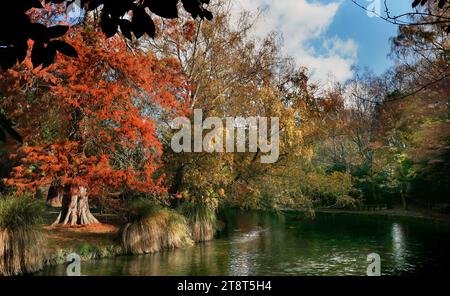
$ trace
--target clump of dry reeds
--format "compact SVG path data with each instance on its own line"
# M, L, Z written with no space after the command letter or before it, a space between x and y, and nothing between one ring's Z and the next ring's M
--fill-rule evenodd
M5 276L36 272L42 268L45 255L43 251L44 237L43 233L38 227L41 222L44 210L44 205L28 196L7 196L5 197L0 197L0 274Z
M186 219L181 215L172 210L160 206L151 201L145 200L137 200L128 205L128 216L129 222L123 228L121 232L122 244L126 253L133 254L145 254L157 252L163 249L181 248L192 244L189 228Z
M192 238L195 242L201 242L208 241L213 239L216 231L217 219L216 213L216 209L215 205L211 205L210 203L198 201L191 201L193 202L188 202L183 205L182 210L183 213L188 219L191 230L191 234Z

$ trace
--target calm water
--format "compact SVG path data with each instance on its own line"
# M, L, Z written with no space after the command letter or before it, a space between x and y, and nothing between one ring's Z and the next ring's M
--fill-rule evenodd
M296 213L280 215L268 213L229 211L221 215L223 220L228 221L227 226L221 237L213 241L181 250L177 250L142 256L128 256L81 263L82 275L365 275L367 266L366 260L368 254L375 252L381 256L382 264L382 275L397 275L446 274L446 268L450 263L450 225L408 218L390 218L379 216L370 216L346 214L318 214L315 220L306 220ZM48 268L38 275L64 275L66 267L62 265Z

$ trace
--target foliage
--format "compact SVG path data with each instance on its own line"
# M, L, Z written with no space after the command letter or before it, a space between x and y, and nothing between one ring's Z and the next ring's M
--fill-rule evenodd
M328 175L328 174L313 172L306 174L305 179L299 183L299 190L300 194L312 199L314 204L321 206L335 207L337 208L350 207L355 205L355 194L354 192L352 178L350 174L343 172L338 172L336 171Z
M18 196L12 195L0 197L0 229L9 229L28 228L32 228L38 225L42 222L42 218L45 211L45 207L41 202L34 199L29 195Z
M16 70L11 70L5 80L5 90L13 86L4 107L16 106L15 102L22 102L23 94L14 84L32 84L33 99L31 104L40 108L44 104L55 111L55 115L50 122L45 113L34 113L31 120L27 109L20 109L15 112L19 128L26 126L33 120L37 123L32 130L25 133L24 139L27 144L20 148L16 156L18 164L7 183L18 188L35 190L40 186L53 184L60 187L71 186L83 186L88 188L88 194L103 197L121 190L131 190L150 193L164 193L165 189L162 183L162 177L157 171L160 167L162 148L157 135L154 116L150 111L166 112L167 116L183 114L186 101L183 92L185 81L180 73L179 66L175 60L167 58L159 58L140 49L131 52L126 50L127 45L123 40L117 37L106 40L99 38L98 33L90 26L72 32L72 42L84 53L77 59L64 59L58 64L36 74L29 63ZM46 81L45 87L36 91L37 86L41 79ZM52 136L48 138L39 135L48 135L48 126L52 131Z
M315 134L318 117L317 102L314 96L315 86L311 83L306 69L297 67L292 59L284 56L281 51L281 40L274 34L268 34L260 41L251 34L258 19L249 12L244 12L238 19L238 24L234 26L227 9L227 1L212 5L215 17L211 22L192 21L186 17L162 23L165 38L150 41L151 49L160 55L177 58L190 83L188 90L192 109L203 109L204 116L231 117L276 117L280 119L280 149L283 153L278 162L272 165L260 164L261 152L230 153L191 153L174 154L170 148L170 139L174 132L168 129L163 132L164 153L163 153L168 185L171 194L176 195L187 191L192 199L202 200L222 189L225 194L219 198L219 202L227 203L227 199L241 199L242 204L259 204L261 200L260 188L266 184L270 186L274 181L275 172L289 176L291 171L283 171L286 165L300 158L308 158L312 153L307 139Z

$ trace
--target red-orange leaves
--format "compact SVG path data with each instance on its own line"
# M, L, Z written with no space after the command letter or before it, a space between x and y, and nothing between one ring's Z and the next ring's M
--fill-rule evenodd
M20 165L15 169L7 184L33 189L42 184L56 183L60 185L73 184L86 186L91 194L100 195L127 188L144 192L163 192L162 179L158 172L162 150L162 146L157 136L155 121L161 113L170 116L184 114L187 105L186 90L187 83L181 72L178 62L173 59L160 59L137 48L131 51L120 37L114 37L106 40L93 30L72 31L70 43L79 51L79 57L75 59L61 57L60 62L46 70L45 75L50 75L53 79L47 79L46 95L53 98L52 102L68 115L53 118L52 126L63 130L58 134L67 135L48 143L33 142L34 147L23 147L18 155Z

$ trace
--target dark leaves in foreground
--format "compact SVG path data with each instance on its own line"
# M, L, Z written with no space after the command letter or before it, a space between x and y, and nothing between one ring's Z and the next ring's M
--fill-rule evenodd
M426 0L414 0L412 4L413 9L419 5L423 5L422 6L428 3L430 1ZM441 9L444 8L444 7L446 3L450 3L450 0L434 0L438 3L438 7Z
M450 0L434 0L437 3L438 7L438 8L443 9L447 5L450 10ZM430 0L413 0L412 7L415 8L420 5L421 6L423 6L432 1L434 1L433 0L429 1ZM446 28L446 32L450 34L450 25Z
M5 71L24 61L29 50L28 40L34 41L31 51L31 59L33 66L45 68L53 64L58 52L70 57L78 57L77 53L74 47L59 39L65 35L70 27L66 26L56 26L48 27L39 23L33 23L27 13L31 8L40 9L44 8L40 0L4 0L2 4L2 9L0 13L0 68ZM130 0L122 0L118 1L108 0L44 0L48 4L60 4L65 2L67 6L74 3L78 4L87 11L99 10L100 16L100 26L106 37L112 37L120 31L125 37L131 40L133 35L139 39L145 34L153 38L156 33L155 25L148 11L164 18L178 18L178 5L180 1L185 10L194 18L199 18L211 20L214 16L204 6L209 4L210 0L144 0L140 1ZM21 143L22 138L13 128L14 124L3 115L0 115L0 141L4 142L7 134ZM123 17L131 11L132 15L130 20Z
M42 24L32 22L26 12L33 8L39 9L43 7L40 0L6 0L2 5L2 12L0 16L0 66L4 71L25 60L28 49L28 40L33 40L32 57L33 66L45 68L53 63L57 52L73 57L77 56L75 49L67 43L56 39L63 37L68 32L69 26L57 26L47 27ZM127 39L132 39L132 33L138 39L145 34L151 37L155 37L155 25L148 11L164 18L178 18L178 3L180 2L186 11L191 14L193 18L212 19L212 14L203 6L209 4L210 0L144 0L140 1L130 0L113 1L109 0L77 0L82 8L88 11L97 10L100 14L100 27L107 37L112 37L120 31ZM75 0L44 0L48 4L60 4L64 2L68 5L72 4ZM123 17L132 11L132 19L127 19Z

